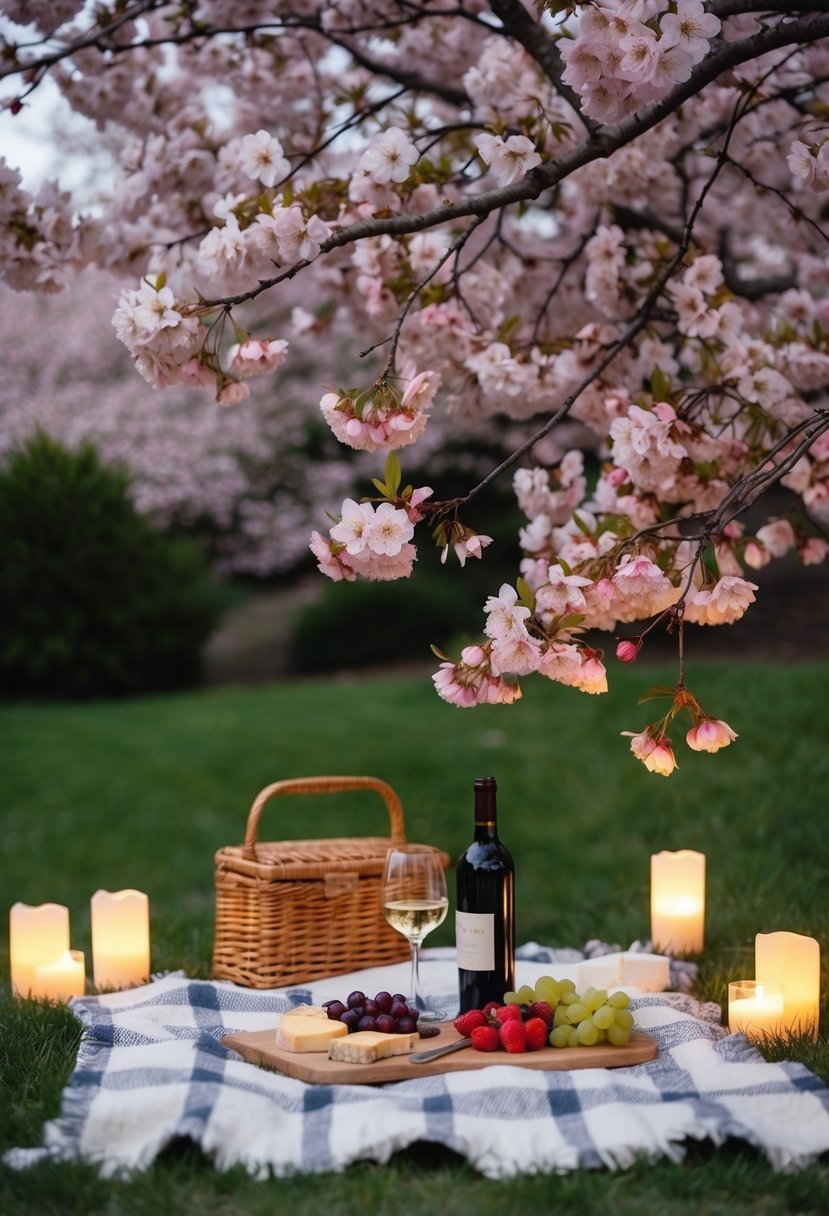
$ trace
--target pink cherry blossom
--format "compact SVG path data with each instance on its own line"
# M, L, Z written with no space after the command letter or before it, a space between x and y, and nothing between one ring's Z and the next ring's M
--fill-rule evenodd
M217 400L220 405L227 406L237 405L246 399L250 394L250 388L245 384L235 381L228 381L220 390L217 396Z
M743 616L747 608L755 599L754 592L758 590L758 586L737 576L724 576L710 589L704 588L689 595L685 603L685 620L702 625L732 624Z
M374 137L368 149L363 154L358 167L370 175L375 182L382 184L390 182L401 183L408 178L411 167L418 159L418 151L403 131L395 127L391 127Z
M352 499L345 499L342 505L339 522L330 529L331 539L343 546L348 554L353 555L360 554L368 545L368 533L374 517L374 509L370 503L358 503Z
M670 739L661 732L655 734L649 729L639 734L623 730L622 735L630 737L630 749L633 755L642 762L649 771L668 777L678 767Z
M372 553L392 557L397 556L403 547L413 536L414 527L405 511L394 507L385 501L376 508L365 532L365 540Z
M245 136L241 141L240 152L240 161L242 169L248 176L257 180L267 187L272 187L290 172L290 164L284 156L281 142L263 128L254 134Z
M582 657L582 662L575 672L571 681L572 686L585 693L593 695L601 694L608 691L608 687L606 669L596 654L585 652Z
M287 358L288 344L285 340L269 339L249 339L241 343L233 344L228 353L229 368L237 375L244 377L256 376L266 374L282 365Z
M527 172L541 163L541 158L532 142L526 136L512 135L505 141L499 137L487 134L482 134L475 137L473 141L483 161L490 169L499 187L507 185L524 176Z
M693 750L713 753L728 745L738 737L728 724L723 721L707 717L687 731L686 740L689 747Z

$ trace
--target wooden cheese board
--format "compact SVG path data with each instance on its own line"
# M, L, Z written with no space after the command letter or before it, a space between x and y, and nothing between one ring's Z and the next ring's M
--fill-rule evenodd
M468 1047L423 1063L415 1063L407 1056L392 1057L367 1064L356 1064L330 1060L324 1052L290 1052L276 1047L276 1030L268 1030L226 1035L221 1041L249 1062L312 1084L378 1084L460 1071L468 1071L496 1065L506 1065L537 1070L566 1070L592 1068L615 1068L636 1065L655 1058L658 1051L655 1039L633 1031L630 1041L621 1048L602 1043L592 1047L558 1048L547 1047L535 1052L512 1054L503 1051L484 1053ZM428 1050L456 1041L461 1037L450 1023L443 1023L437 1036L421 1040L417 1050Z

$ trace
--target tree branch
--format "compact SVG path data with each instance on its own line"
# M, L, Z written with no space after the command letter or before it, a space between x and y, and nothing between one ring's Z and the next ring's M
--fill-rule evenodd
M579 95L562 80L562 62L555 43L547 34L539 22L535 21L520 0L490 0L490 6L493 12L500 20L505 33L516 40L535 61L563 99L567 101L588 130L598 129L599 124L581 114Z

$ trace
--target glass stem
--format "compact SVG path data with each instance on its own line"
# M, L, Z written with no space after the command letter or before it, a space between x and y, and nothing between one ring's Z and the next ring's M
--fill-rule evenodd
M424 1007L420 994L419 967L419 941L415 940L410 940L411 952L411 983L412 1001L415 1008L420 1009Z

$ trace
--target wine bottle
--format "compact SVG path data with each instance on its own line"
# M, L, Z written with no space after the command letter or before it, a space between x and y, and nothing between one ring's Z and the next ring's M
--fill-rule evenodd
M496 792L497 785L494 777L483 777L474 781L474 838L457 862L456 938L459 979L460 1012L482 1007L489 1001L502 1001L505 992L514 989L515 924L514 919L514 867L512 857L497 836Z

